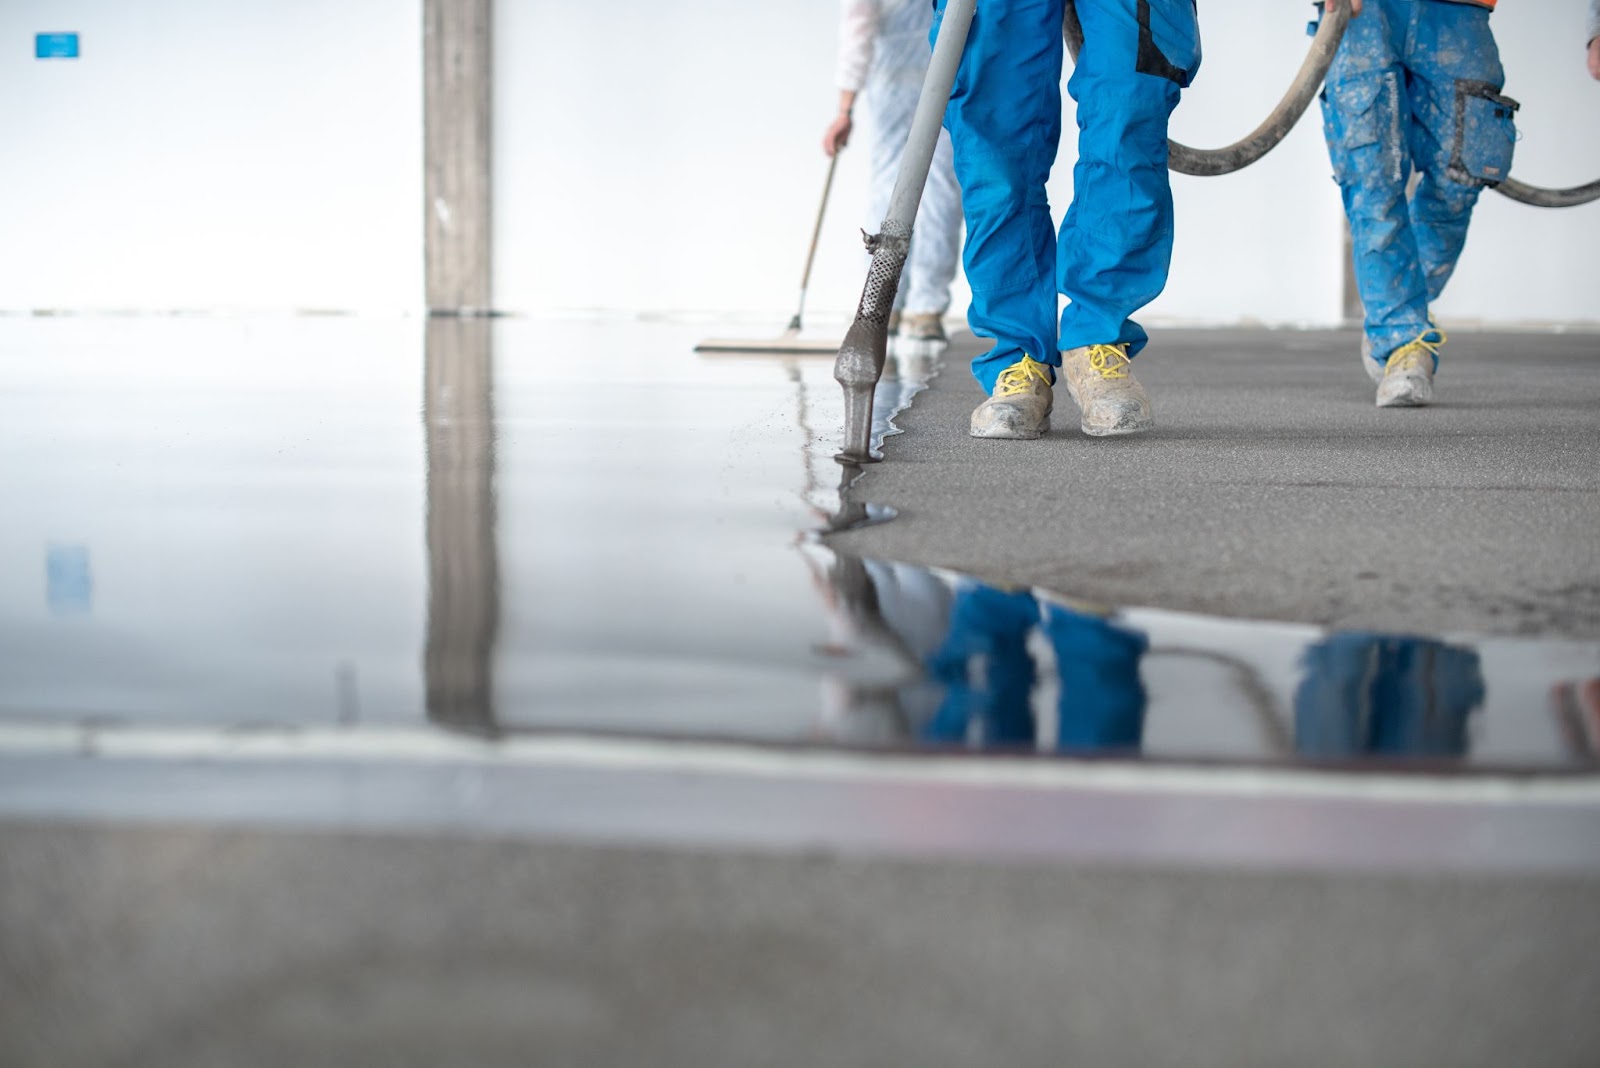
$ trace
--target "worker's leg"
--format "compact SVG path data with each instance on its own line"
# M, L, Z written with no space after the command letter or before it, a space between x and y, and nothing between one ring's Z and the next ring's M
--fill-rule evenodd
M1192 0L1076 0L1084 41L1068 90L1077 104L1079 158L1074 169L1074 196L1059 235L1055 285L1071 301L1060 316L1058 347L1067 350L1087 345L1127 343L1131 356L1145 344L1147 334L1129 317L1161 292L1168 274L1173 240L1173 213L1167 163L1167 120L1200 62L1199 30Z
M976 335L996 340L993 348L973 361L973 371L986 392L992 392L999 373L1028 356L1042 363L1059 363L1056 347L1055 242L1045 187L1060 137L1063 0L988 0L977 7L945 117L966 220L964 262L973 297L968 319ZM934 32L942 18L945 0L939 0Z
M1428 294L1404 190L1412 168L1406 131L1410 115L1406 73L1399 58L1416 8L1442 6L1420 0L1369 0L1360 16L1352 19L1330 70L1322 100L1327 144L1351 229L1356 280L1365 311L1365 328L1371 359L1381 366L1393 351L1428 331Z
M1487 10L1472 5L1443 3L1418 4L1418 21L1404 59L1411 79L1408 95L1411 108L1410 143L1412 157L1422 174L1410 202L1410 218L1430 302L1437 299L1451 276L1465 244L1471 214L1484 184L1502 180L1510 171L1515 134L1512 106L1498 95L1505 81Z

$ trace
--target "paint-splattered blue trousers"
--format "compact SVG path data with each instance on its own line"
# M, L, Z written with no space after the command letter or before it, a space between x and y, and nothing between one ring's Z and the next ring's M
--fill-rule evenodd
M1322 100L1327 142L1352 232L1356 280L1365 310L1365 327L1373 358L1383 363L1392 351L1429 330L1428 305L1440 295L1462 252L1472 211L1482 187L1502 180L1509 172L1514 138L1513 103L1498 95L1505 79L1485 8L1444 0L1368 0L1361 15L1352 19L1330 70ZM1407 197L1407 184L1414 170L1420 173L1415 190Z
M973 372L988 392L999 373L1025 355L1059 367L1059 350L1095 343L1127 343L1136 354L1148 337L1130 315L1159 294L1166 282L1172 249L1173 213L1167 166L1167 119L1200 64L1199 32L1193 0L1075 0L1085 42L1067 89L1077 105L1078 159L1074 169L1074 198L1057 236L1044 189L1060 143L1063 0L983 0L977 8L946 115L967 225L964 265L973 296L968 321L977 336L995 339L995 347L974 361ZM1070 300L1058 319L1058 291ZM935 35L946 1L938 0Z

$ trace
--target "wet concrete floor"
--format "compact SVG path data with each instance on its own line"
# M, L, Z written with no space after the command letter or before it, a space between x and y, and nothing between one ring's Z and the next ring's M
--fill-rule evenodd
M1256 761L1412 761L1449 766L1592 768L1600 741L1600 647L1592 641L1419 635L1229 620L1083 601L1069 588L1018 587L843 551L893 534L894 524L823 544L813 531L885 514L861 496L886 476L876 468L840 501L852 474L834 464L841 404L826 360L691 356L697 326L497 321L8 320L0 333L1 491L11 503L0 537L0 724L136 726L408 726L425 723L480 735L543 729L894 747L950 747ZM878 398L878 430L924 386L933 360L896 360Z
M1600 646L1589 640L1441 635L1252 622L1093 602L1071 588L986 584L964 574L846 552L896 534L894 523L823 543L815 530L890 514L867 500L919 439L889 440L894 459L839 496L854 475L834 464L841 402L826 359L695 357L689 349L704 327L663 324L312 320L11 319L0 324L0 491L10 503L0 549L0 727L406 727L424 724L484 737L551 730L878 747L981 748L1164 758L1574 770L1594 767L1600 742ZM933 360L894 361L879 397L880 428L924 386Z

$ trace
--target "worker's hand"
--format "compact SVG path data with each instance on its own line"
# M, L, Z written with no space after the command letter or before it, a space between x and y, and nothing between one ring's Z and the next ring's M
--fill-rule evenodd
M1600 80L1600 36L1589 42L1587 53L1587 64L1589 72L1594 79Z
M823 143L823 148L826 155L832 157L841 149L847 145L853 126L852 118L849 112L841 112L829 126L824 136Z
M1339 8L1342 3L1348 2L1350 5L1352 17L1360 15L1362 10L1362 0L1327 0L1328 6L1330 10Z

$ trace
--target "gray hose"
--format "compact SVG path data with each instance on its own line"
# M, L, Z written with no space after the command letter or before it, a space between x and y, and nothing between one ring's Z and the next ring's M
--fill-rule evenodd
M1512 178L1507 178L1491 188L1512 200L1533 206L1545 208L1559 208L1579 205L1600 199L1600 179L1584 185L1563 189L1549 189L1527 185Z
M1196 176L1216 176L1236 171L1258 160L1281 141L1293 127L1319 91L1339 46L1350 17L1347 3L1325 13L1307 56L1290 88L1277 106L1257 128L1241 140L1219 149L1197 149L1169 140L1169 168L1180 173ZM1067 49L1075 61L1082 45L1082 32L1072 0L1066 3L1063 31Z

